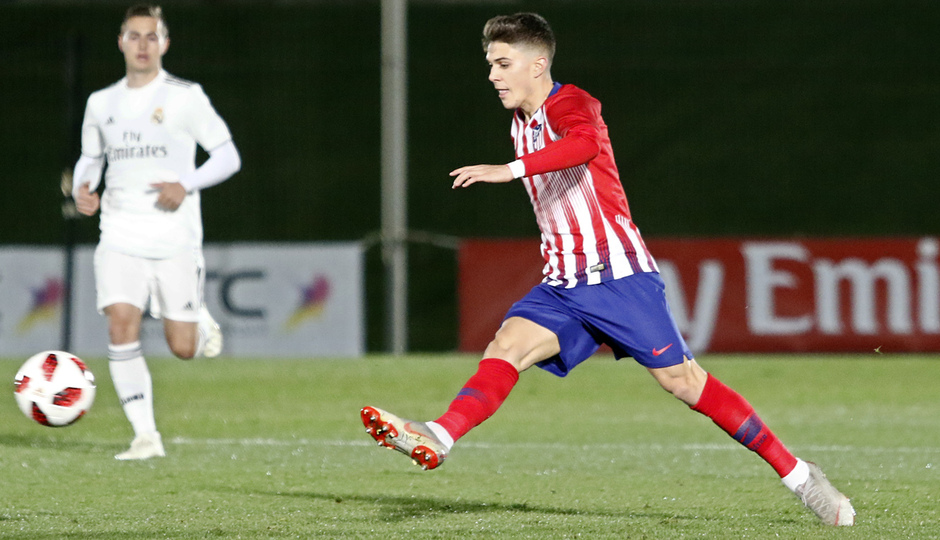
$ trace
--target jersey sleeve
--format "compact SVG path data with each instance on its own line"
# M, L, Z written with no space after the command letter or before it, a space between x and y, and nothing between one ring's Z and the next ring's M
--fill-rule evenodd
M198 144L208 152L231 140L232 136L226 123L216 111L200 85L196 84L191 90L187 105L188 130Z
M547 145L541 150L525 155L521 159L525 166L525 175L541 174L565 169L585 164L598 155L600 148L599 138L601 135L600 102L586 94L574 94L567 96L561 96L545 110L547 119L553 131L558 134L561 138Z
M103 153L103 142L100 127L100 121L95 113L94 100L95 96L93 95L88 98L81 130L81 154L92 159L102 157Z

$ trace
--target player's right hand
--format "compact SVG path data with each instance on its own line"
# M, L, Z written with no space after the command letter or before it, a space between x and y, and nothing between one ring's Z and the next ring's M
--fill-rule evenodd
M450 172L449 175L455 178L452 185L453 190L459 187L466 187L477 182L494 183L503 183L512 181L514 178L511 170L508 165L474 165L461 167Z
M94 215L98 210L100 206L100 198L97 192L90 192L88 183L84 183L79 186L75 199L76 208L79 213L88 216Z

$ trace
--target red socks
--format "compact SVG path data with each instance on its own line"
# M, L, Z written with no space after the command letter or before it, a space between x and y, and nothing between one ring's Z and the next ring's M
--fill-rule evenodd
M447 431L455 441L488 418L500 407L518 380L519 374L515 367L507 361L494 358L488 358L481 361L477 371L467 382L450 405L446 413L435 421Z
M781 478L785 476L798 464L796 458L790 453L769 428L765 426L752 407L742 396L709 374L701 397L692 409L707 416L736 440L759 455L773 467ZM501 359L489 358L481 360L477 371L467 382L442 416L434 421L448 432L455 441L491 416L498 409L509 394L518 380L519 374L513 365Z
M735 439L749 449L755 452L772 466L781 478L793 470L797 462L796 458L790 453L769 428L765 426L752 407L742 396L709 374L701 397L692 409L705 415Z

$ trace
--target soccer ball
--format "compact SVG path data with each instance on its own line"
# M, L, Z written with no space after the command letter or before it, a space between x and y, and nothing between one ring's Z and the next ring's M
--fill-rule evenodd
M59 351L45 351L29 358L21 367L14 378L14 394L19 407L26 416L45 426L58 427L70 425L82 417L91 406L94 400L96 388L93 374L79 358L67 352Z

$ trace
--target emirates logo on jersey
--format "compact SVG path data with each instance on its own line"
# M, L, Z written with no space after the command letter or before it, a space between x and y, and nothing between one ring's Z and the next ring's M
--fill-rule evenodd
M164 114L162 108L158 108L154 110L154 111L151 117L151 121L155 124L162 124L164 118Z

